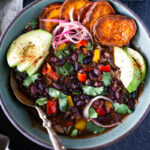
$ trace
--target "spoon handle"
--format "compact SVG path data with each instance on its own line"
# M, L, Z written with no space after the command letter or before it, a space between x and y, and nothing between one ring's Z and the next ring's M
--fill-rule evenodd
M63 145L59 139L58 135L56 133L53 129L51 123L51 121L47 119L46 115L42 110L40 107L35 106L36 110L37 110L40 117L43 121L43 128L44 126L47 130L49 135L49 137L53 145L54 149L55 150L67 150L64 145Z

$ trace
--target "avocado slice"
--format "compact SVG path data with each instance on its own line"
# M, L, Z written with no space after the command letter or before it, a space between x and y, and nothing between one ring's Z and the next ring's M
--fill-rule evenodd
M133 58L129 55L122 49L118 47L114 47L114 60L115 64L119 69L120 67L121 73L121 74L120 78L124 86L128 91L128 92L132 93L133 92L137 89L141 82L141 73L136 63Z
M44 30L40 29L32 31L31 31L20 36L15 40L12 43L7 53L7 61L10 67L14 67L17 66L17 69L21 72L27 71L28 74L31 75L37 71L46 57L49 53L49 51L52 39L52 34Z
M124 47L124 49L136 62L141 72L142 77L141 78L141 82L144 81L146 74L146 65L145 61L143 57L139 52L128 47Z

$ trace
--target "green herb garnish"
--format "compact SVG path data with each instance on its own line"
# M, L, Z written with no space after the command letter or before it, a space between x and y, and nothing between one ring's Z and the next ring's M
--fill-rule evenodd
M74 70L72 65L66 62L63 66L58 68L58 74L61 75L66 76L71 75L71 74L73 71Z
M72 127L74 126L72 125L68 127L66 133L69 134L69 132L70 132Z
M76 45L75 44L71 44L70 47L72 51L73 49L74 53L77 49Z
M89 50L93 50L94 47L90 41L86 42L88 43L88 45L87 49Z
M98 116L98 115L94 108L91 107L89 110L89 118L97 118Z
M25 29L29 29L27 28L31 26L34 30L38 25L38 21L35 19L33 19L32 22L31 22L27 24L26 23Z
M71 134L72 137L76 137L78 133L78 129L74 129Z
M117 110L117 113L124 114L128 113L131 114L133 112L128 108L129 107L125 104L114 103L113 106L115 109L116 112Z
M68 96L64 94L60 91L57 90L53 88L49 88L49 92L50 96L55 98L59 98L59 106L61 111L64 112L68 111L69 107L68 100Z
M62 58L69 55L70 53L70 51L69 50L65 48L64 50L60 50L55 52L54 55L58 57L59 59L63 59Z
M36 105L43 106L41 105L47 104L47 100L44 96L43 98L38 98L36 101Z
M90 86L82 86L83 93L87 95L92 96L104 95L104 91L105 92L103 85L102 87L97 87L97 88Z
M75 95L79 95L81 93L78 91L73 91L72 94Z
M103 82L105 86L109 86L111 83L112 78L110 74L111 73L105 72L103 72L103 77L101 81Z
M88 122L86 126L86 127L88 130L89 131L94 133L95 134L101 133L105 131L105 128L100 127L91 122Z
M35 82L35 80L37 80L39 75L41 74L37 73L35 74L34 74L30 76L29 76L24 80L23 81L23 86L28 87L30 84Z
M83 63L83 61L85 57L85 55L83 53L79 55L78 58L78 63L79 61L82 65Z

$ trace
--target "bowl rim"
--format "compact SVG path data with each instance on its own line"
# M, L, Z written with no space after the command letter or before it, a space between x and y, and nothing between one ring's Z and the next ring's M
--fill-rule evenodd
M53 146L44 142L45 141L40 141L40 140L33 136L22 128L14 119L9 112L9 111L3 101L4 101L1 96L1 93L0 96L0 106L1 106L3 111L8 119L19 132L33 142L37 144L46 148L51 149L53 148ZM136 129L142 122L145 118L149 112L150 110L150 103L149 105L142 116L136 124L130 130L123 134L119 137L112 141L104 144L102 145L97 146L90 148L82 148L82 150L93 150L94 147L94 149L103 148L109 146L117 142L118 142L123 139ZM43 0L35 0L22 9L10 23L2 35L0 39L0 48L1 46L4 38L9 29L17 19L20 16L26 11L32 7L32 6L37 4ZM118 0L114 0L115 3L117 3L127 9L140 23L143 27L147 34L150 40L150 33L147 27L146 26L137 14L133 11L127 6ZM74 150L76 149L71 149ZM77 149L79 150L79 148Z

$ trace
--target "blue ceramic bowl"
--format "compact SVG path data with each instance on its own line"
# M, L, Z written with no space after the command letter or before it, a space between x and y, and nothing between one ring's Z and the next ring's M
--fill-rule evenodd
M51 143L47 134L38 129L31 126L30 118L24 106L17 101L15 97L14 97L10 88L9 79L9 73L10 69L7 64L6 59L6 52L10 44L17 36L21 34L23 29L25 25L33 19L38 17L42 11L44 7L50 3L61 1L59 0L39 0L32 3L23 10L12 22L9 26L2 38L0 44L0 88L1 104L4 111L8 118L15 127L25 136L34 142L38 144L47 148L52 148ZM136 108L133 114L132 114L120 125L109 132L104 134L100 136L93 137L86 139L70 139L66 137L60 137L62 142L64 143L67 148L74 149L86 149L101 148L105 146L115 142L121 139L128 134L140 124L146 115L149 111L150 105L150 79L149 81L150 71L149 67L150 61L150 54L149 50L150 46L150 36L147 29L137 15L124 5L117 1L113 1L109 0L109 1L118 13L129 16L135 19L138 27L134 42L134 46L142 49L142 52L145 57L147 61L147 77L144 90L139 100L139 103Z

